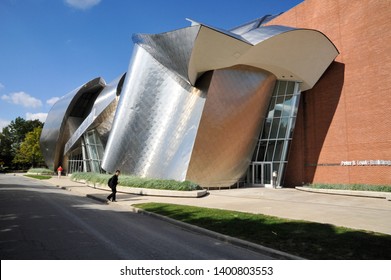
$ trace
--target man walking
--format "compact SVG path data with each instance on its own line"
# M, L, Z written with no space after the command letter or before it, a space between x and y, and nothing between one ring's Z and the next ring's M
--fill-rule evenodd
M120 174L120 170L116 170L115 174L109 179L108 184L112 191L112 192L107 198L108 201L116 202L116 194L117 190L116 189L118 182L118 177Z

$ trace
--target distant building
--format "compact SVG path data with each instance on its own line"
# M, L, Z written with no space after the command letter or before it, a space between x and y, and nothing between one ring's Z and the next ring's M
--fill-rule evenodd
M118 168L124 173L147 177L194 181L204 187L230 186L239 183L254 185L272 186L274 172L276 185L287 187L309 182L352 183L390 183L391 151L390 121L387 117L390 79L382 69L390 69L390 29L390 11L388 1L362 1L355 3L345 0L319 3L309 0L277 17L267 16L230 30L222 30L192 21L190 27L155 35L137 34L133 36L134 48L128 71L108 84L101 78L93 79L63 97L54 105L49 113L41 135L41 146L47 165L54 170L60 163L69 174L76 171L111 172Z

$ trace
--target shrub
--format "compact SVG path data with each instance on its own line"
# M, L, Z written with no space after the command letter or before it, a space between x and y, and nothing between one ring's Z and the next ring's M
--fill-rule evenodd
M203 189L198 185L189 181L184 181L182 182L174 180L153 179L149 178L142 178L134 176L126 175L121 175L119 178L119 185L126 187L144 188L155 189L175 190L186 191L198 190ZM107 174L103 174L87 172L81 172L79 173L74 173L70 176L72 180L84 180L93 183L97 183L107 185L108 179L113 175Z
M46 168L32 168L28 170L27 173L33 174L46 175L52 175L55 173L51 170Z
M370 191L387 192L391 192L391 186L383 185L378 185L358 184L333 184L315 183L317 184L312 184L308 187L319 189L332 189L349 190Z
M37 175L31 174L28 174L24 175L24 176L37 179L42 180L46 180L52 178L52 176L46 175Z

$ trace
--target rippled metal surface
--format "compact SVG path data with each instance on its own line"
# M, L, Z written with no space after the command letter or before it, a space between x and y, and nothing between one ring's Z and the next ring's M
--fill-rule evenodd
M186 81L188 80L188 67L193 48L194 43L201 27L199 26L193 26L161 34L155 34L151 35L147 34L137 34L133 35L133 39L134 43L142 47L160 63L169 70L179 76Z
M275 76L265 71L247 66L238 66L214 71L207 95L207 99L200 123L186 179L199 183L203 186L212 187L229 186L237 182L247 170L257 141L257 137L263 124L274 86L275 82Z
M183 180L186 174L205 99L202 87L196 88L183 81L173 78L169 70L156 61L149 52L136 45L132 62L127 73L122 94L115 117L113 126L102 163L103 169L111 172L118 168L128 173L144 177L169 178Z

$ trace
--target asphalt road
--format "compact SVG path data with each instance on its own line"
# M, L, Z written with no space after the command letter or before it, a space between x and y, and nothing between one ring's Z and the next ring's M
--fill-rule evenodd
M19 176L12 176L0 174L0 256L2 260L75 260L126 259L149 260L170 260L179 259L183 260L224 259L270 259L270 257L199 234L149 216L134 213L121 206L113 204L103 204L94 200L55 187L41 181Z

